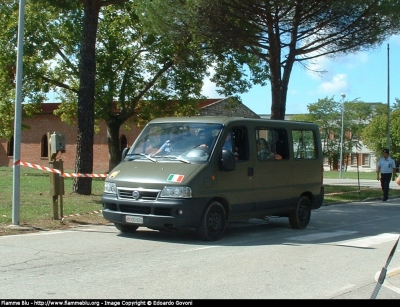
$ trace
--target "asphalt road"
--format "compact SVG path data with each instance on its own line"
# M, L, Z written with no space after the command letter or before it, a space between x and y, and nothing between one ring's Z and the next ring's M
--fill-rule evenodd
M290 228L287 218L274 218L229 224L221 241L207 242L196 240L191 232L159 232L140 227L136 233L128 235L119 233L113 225L99 226L86 226L64 231L51 231L29 234L0 237L0 299L217 299L370 299L380 274L400 234L400 199L390 199L384 203L376 201L340 204L325 206L313 212L309 226L301 231ZM397 247L387 269L386 278L376 298L381 299L400 299L400 255Z

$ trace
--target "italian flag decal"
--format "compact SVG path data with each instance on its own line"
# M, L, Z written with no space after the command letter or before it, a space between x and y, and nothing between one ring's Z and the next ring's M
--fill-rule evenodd
M174 174L170 174L168 178L167 177L167 181L169 181L181 183L183 181L184 175Z

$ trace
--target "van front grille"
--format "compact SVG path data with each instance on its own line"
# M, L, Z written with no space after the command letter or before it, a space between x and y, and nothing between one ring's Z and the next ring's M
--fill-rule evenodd
M171 208L167 208L162 205L157 205L157 200L160 190L152 189L143 189L139 188L135 189L129 188L119 188L117 192L117 198L125 200L117 204L111 202L103 204L103 209L118 212L130 214L146 215L167 216L173 216L173 211Z
M137 200L156 200L161 190L157 190L153 189L154 190L146 189L129 189L125 188L123 189L118 189L118 198L124 199Z

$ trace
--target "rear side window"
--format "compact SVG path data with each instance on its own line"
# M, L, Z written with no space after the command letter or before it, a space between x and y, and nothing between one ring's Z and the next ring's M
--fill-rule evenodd
M269 160L276 160L289 159L289 151L287 134L286 129L276 128L257 128L255 132L256 139L257 153L258 158L260 161Z
M313 130L293 130L292 133L294 159L316 159L317 155L316 148L317 150L316 139Z

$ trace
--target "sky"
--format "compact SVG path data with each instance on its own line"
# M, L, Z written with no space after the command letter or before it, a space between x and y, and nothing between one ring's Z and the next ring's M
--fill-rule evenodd
M332 59L320 58L313 64L316 70L327 72L321 76L304 68L295 62L289 83L286 107L286 114L297 114L308 113L307 105L315 103L320 99L331 98L339 102L343 101L341 94L345 95L344 101L352 101L356 99L366 102L378 102L393 105L396 98L400 99L400 35L392 37L374 49L367 52L361 52ZM257 114L271 114L271 96L269 82L265 87L255 86L246 93L240 96L244 105ZM216 86L207 80L202 93L210 98L223 98L215 92Z

